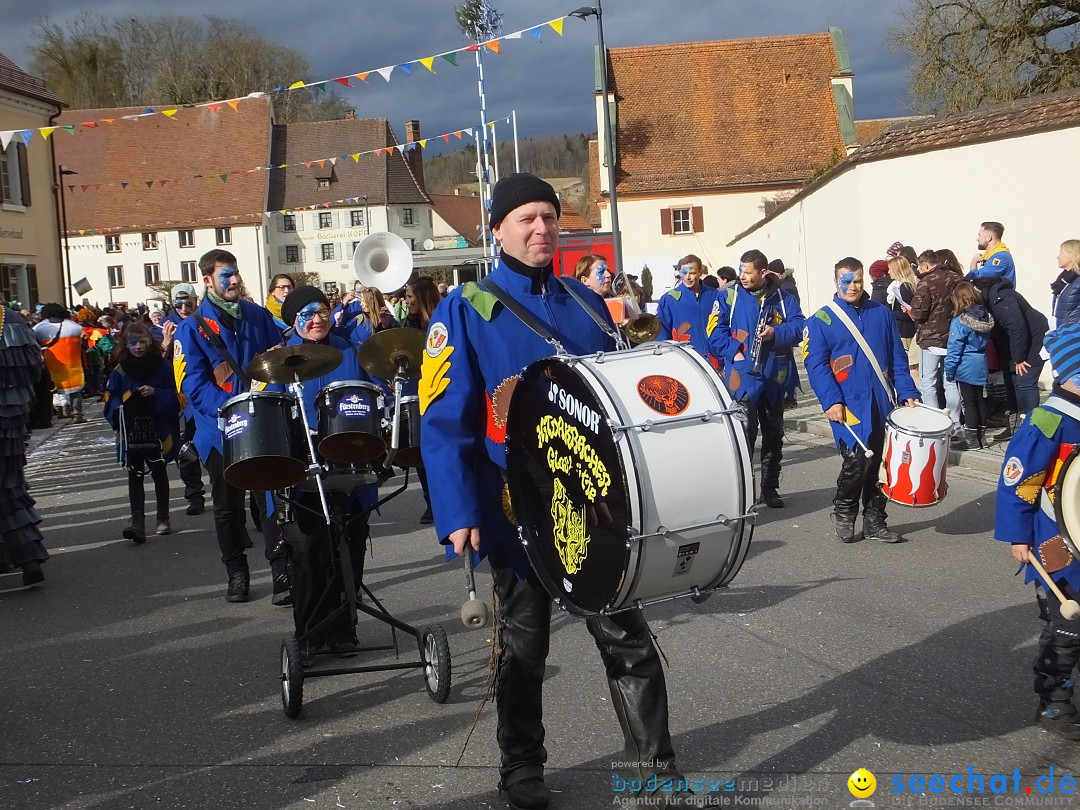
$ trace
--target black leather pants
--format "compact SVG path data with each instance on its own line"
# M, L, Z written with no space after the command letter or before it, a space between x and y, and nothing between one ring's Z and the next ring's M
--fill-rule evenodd
M862 449L852 439L851 445L844 445L841 451L842 465L837 481L837 490L833 502L835 515L852 521L858 516L861 503L868 521L884 521L887 501L878 484L885 435L884 426L876 412L868 446L873 454L871 458L866 458Z
M761 451L761 483L763 489L779 489L784 429L784 394L778 394L775 402L769 403L764 392L755 403L748 403L747 439L752 462L755 451L755 444L760 430L762 444Z
M1038 653L1034 663L1034 689L1043 704L1068 704L1070 714L1075 712L1071 704L1074 688L1074 671L1080 661L1080 620L1066 620L1061 614L1054 598L1044 609L1048 616L1038 643ZM1058 583L1067 598L1080 599L1080 595L1064 581Z
M495 690L498 718L497 737L501 753L501 785L505 787L531 777L542 777L547 756L544 740L542 688L550 635L551 598L533 576L520 581L499 548L490 555L496 599L498 628ZM590 617L586 622L604 662L612 699L624 735L626 754L639 778L676 773L674 752L669 734L667 692L662 665L648 629L639 611L629 611L609 617Z

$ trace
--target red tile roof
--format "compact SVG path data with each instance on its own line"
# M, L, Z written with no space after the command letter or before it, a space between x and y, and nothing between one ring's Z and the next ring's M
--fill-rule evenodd
M618 103L616 130L619 194L730 188L734 186L800 182L845 148L830 79L841 74L831 34L818 34L610 49L610 78Z
M925 121L927 116L908 116L889 118L860 120L855 122L856 143L860 145L868 144L883 132L889 129L898 128L916 121Z
M74 136L59 132L52 136L58 163L78 173L65 177L64 184L76 188L65 193L69 233L97 228L136 231L221 224L260 222L266 207L267 171L245 172L266 165L270 159L271 107L268 98L242 101L235 111L227 107L216 113L208 108L184 108L172 119L159 114L131 121L121 120L122 116L141 112L143 108L116 108L66 111L57 121L62 125L116 118L114 125L102 124L96 129L78 127ZM93 184L130 182L126 189L114 184L94 189ZM217 175L235 171L224 183ZM169 180L162 188L160 179Z
M565 200L560 200L561 206L560 227L563 232L568 232L593 231L592 225L585 219Z
M59 107L63 105L62 101L48 90L45 83L25 72L3 54L0 52L0 89L8 90L15 93L31 97Z
M378 157L371 154L362 155L357 163L349 155L400 144L386 119L345 119L274 126L273 165L290 164L290 168L272 173L268 209L273 210L294 208L367 195L367 204L378 205L429 202L428 198L417 182L404 156L397 150L391 155L384 153ZM309 169L295 164L325 158L337 158L335 163ZM329 177L332 181L328 189L318 189L317 177Z
M447 194L431 194L430 197L436 213L455 231L464 238L470 246L478 246L482 240L480 229L481 225L481 202L479 196Z

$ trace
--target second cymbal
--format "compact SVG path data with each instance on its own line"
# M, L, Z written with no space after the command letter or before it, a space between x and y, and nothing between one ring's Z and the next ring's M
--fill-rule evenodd
M341 351L331 346L309 343L276 348L257 355L248 365L247 372L250 377L261 382L282 384L313 379L324 375L335 369L344 360Z
M419 329L407 327L389 329L376 333L361 344L358 355L359 362L366 371L374 376L389 380L395 376L400 368L407 378L419 378L425 340L425 333Z

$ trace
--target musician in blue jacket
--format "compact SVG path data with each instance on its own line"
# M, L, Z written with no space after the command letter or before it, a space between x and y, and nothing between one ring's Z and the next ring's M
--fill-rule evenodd
M760 425L761 439L761 499L771 508L781 508L785 504L778 492L781 470L785 397L788 391L792 349L801 341L805 323L798 300L780 288L780 279L768 270L768 260L759 250L749 250L740 257L740 286L722 291L718 324L709 337L713 352L724 359L723 374L734 399L748 406L747 438L752 459Z
M200 323L199 316L222 343L243 372L254 357L281 343L281 334L268 310L241 299L242 282L234 254L217 248L203 255L199 262L206 294L192 317L186 318L177 327L173 344L173 359L176 381L183 400L190 402L196 425L194 444L209 474L218 544L228 576L227 602L245 602L249 599L250 577L245 551L250 544L245 524L245 491L230 486L223 477L222 434L217 424L218 411L227 400L245 392L243 384ZM288 578L285 558L276 528L263 521L266 555L271 564L279 605L288 591ZM255 504L265 518L265 499L256 496Z
M497 737L501 752L500 783L512 808L548 808L549 793L543 779L545 760L542 689L550 632L551 598L532 571L515 529L504 513L502 499L508 402L524 366L552 354L554 348L483 287L471 282L450 293L435 309L428 331L419 392L422 416L422 452L431 475L430 492L438 537L460 554L475 550L489 558L494 579L499 657L496 672ZM554 276L551 260L558 245L560 201L550 185L529 173L505 175L494 187L490 217L493 234L501 245L498 266L483 283L493 282L575 356L611 350L614 342ZM606 664L609 685L630 755L641 778L654 774L679 779L668 727L667 697L663 669L641 612L633 610L609 616L594 616L585 620ZM575 280L563 279L609 327L611 320L601 298Z
M919 401L919 394L907 369L908 360L890 307L872 301L864 289L863 266L859 260L849 256L836 264L834 271L837 292L832 301L807 320L807 354L805 364L809 380L831 425L842 462L833 504L837 538L848 544L860 539L854 528L861 501L863 508L863 537L890 543L902 542L903 538L887 526L886 499L878 484L885 433L885 423L897 400L914 407ZM883 381L839 313L844 313L867 344L884 376ZM872 458L866 458L859 441L872 452Z
M1080 561L1076 556L1075 544L1080 538L1080 526L1059 526L1055 501L1063 463L1080 445L1080 324L1068 324L1049 334L1045 342L1057 379L1050 397L1026 417L1009 442L997 491L994 538L1011 545L1012 557L1024 566L1024 582L1036 584L1036 596L1044 623L1034 663L1034 689L1039 699L1038 724L1071 740L1080 740L1080 718L1073 702L1075 671L1080 659L1080 619L1065 619L1056 605L1049 607L1045 594L1045 585L1029 561L1035 556L1068 599L1080 600Z
M720 291L702 284L703 273L701 259L691 254L680 260L678 270L680 281L676 287L663 295L658 304L657 315L662 327L659 339L669 339L679 342L689 342L698 353L710 361L714 368L719 368L720 357L711 351L708 340L717 323L720 307Z
M162 327L163 335L162 347L165 357L171 357L173 353L173 343L177 327L194 313L198 300L193 284L182 283L175 286L172 291L173 303L173 311L167 316ZM181 479L184 483L184 497L188 502L187 515L201 515L205 509L205 492L201 475L201 467L197 458L189 458L182 453L178 459L178 467ZM183 405L182 431L180 441L182 446L195 438L195 418L190 402L185 401Z
M351 613L342 608L343 574L330 551L332 542L317 493L294 490L292 496L298 505L293 511L293 522L283 525L288 547L289 573L296 637L300 639L301 659L308 664L323 645L339 652L350 652L357 644ZM281 307L282 319L295 328L286 345L319 344L331 346L341 352L342 362L326 375L303 382L301 398L310 427L314 430L318 422L315 402L319 392L332 383L344 381L375 382L359 365L356 351L346 339L330 334L332 316L326 295L313 286L300 286L290 293ZM327 503L332 515L348 517L346 537L355 589L361 581L369 531L367 515L378 499L376 484L368 484L346 492L327 492ZM329 618L326 626L318 626Z

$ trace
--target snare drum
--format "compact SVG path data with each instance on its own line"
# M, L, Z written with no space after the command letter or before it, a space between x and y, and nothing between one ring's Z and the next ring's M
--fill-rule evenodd
M315 399L318 427L316 444L320 455L326 460L340 464L366 463L386 453L386 445L381 433L382 409L382 391L376 384L360 381L340 381L328 385L321 390Z
M945 497L947 490L946 476L949 437L954 426L948 413L928 406L919 405L915 407L897 407L887 419L881 470L881 489L889 500L906 506L929 506L937 503Z
M230 399L219 409L218 423L223 435L224 480L232 487L248 490L279 490L295 484L304 479L307 469L307 455L297 401L291 394L261 391L241 394Z
M325 492L349 492L370 485L377 485L379 480L370 464L339 464L327 463L323 465L323 484ZM317 478L313 475L308 475L305 479L295 485L295 489L307 492L318 492Z
M420 416L418 396L401 396L395 404L390 423L390 448L397 448L392 463L401 467L419 467L422 463L420 444Z
M609 614L680 596L694 596L726 585L736 575L746 555L752 535L753 476L744 427L735 417L740 411L709 364L690 347L662 341L624 351L580 357L549 357L529 365L513 391L507 423L506 446L510 501L528 557L541 582L562 609L579 616ZM697 484L705 464L716 479L706 494Z

